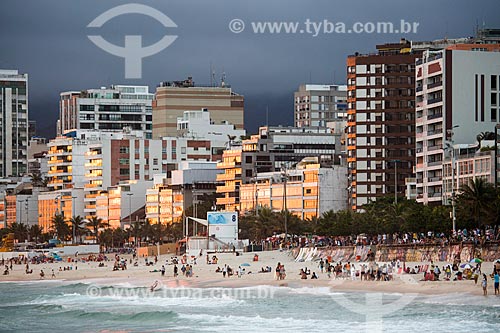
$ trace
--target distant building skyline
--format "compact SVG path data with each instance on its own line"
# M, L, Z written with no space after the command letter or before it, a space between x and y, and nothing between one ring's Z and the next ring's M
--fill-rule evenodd
M27 161L29 134L28 80L28 74L19 74L19 70L13 70L0 69L0 129L1 133L0 148L0 178L5 177L17 177L21 176L27 172Z

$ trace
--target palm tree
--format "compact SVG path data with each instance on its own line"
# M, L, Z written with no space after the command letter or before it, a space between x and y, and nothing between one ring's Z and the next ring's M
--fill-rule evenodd
M62 240L66 240L69 235L71 234L70 229L64 217L64 215L56 213L53 217L52 220L52 230L54 234L58 239Z
M104 225L101 218L99 218L96 216L92 216L90 220L87 222L87 226L92 228L94 237L95 237L95 242L99 244L98 229L104 227Z
M73 216L70 220L71 225L74 232L74 236L81 235L83 230L85 229L85 223L82 217L80 216ZM72 239L72 242L75 243L75 239Z
M468 184L460 187L460 193L457 198L457 207L463 216L470 216L470 218L473 222L475 227L479 227L484 224L486 224L488 218L491 213L492 204L495 202L495 189L493 184L489 183L483 178L476 178L475 180L471 180ZM481 216L486 217L486 220L481 221Z
M34 187L43 187L44 185L44 180L41 175L40 173L33 173L30 178L31 178L31 182Z
M136 247L138 247L138 238L140 237L141 233L141 225L139 221L135 221L130 227L129 230L130 234L134 236L134 242Z
M28 227L23 223L19 223L15 222L11 224L9 228L14 235L15 239L19 240L17 241L22 241L26 240L29 235L28 234Z
M31 238L35 240L35 243L38 243L38 239L42 236L43 232L43 229L38 225L32 225L29 229L28 231Z
M253 237L253 239L258 241L272 235L276 232L282 231L282 230L278 222L278 214L273 212L269 207L265 206L260 209L257 216L254 220L250 227L250 233Z

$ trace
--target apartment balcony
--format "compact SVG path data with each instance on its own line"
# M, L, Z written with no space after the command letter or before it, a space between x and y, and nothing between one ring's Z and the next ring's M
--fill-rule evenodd
M439 98L429 99L427 101L427 105L429 105L437 103L442 102L442 98L440 96Z
M67 165L71 165L72 162L71 161L67 161L58 159L59 160L48 160L47 163L49 165L62 165L60 166Z
M442 165L442 161L431 161L433 162L428 162L427 165L429 167L436 166L440 166Z
M442 178L440 177L430 177L426 180L428 180L428 186L432 186L439 185L441 184Z
M427 119L430 120L441 118L442 118L442 113L438 113L436 114L428 115Z
M241 172L237 174L217 174L216 176L216 180L219 181L223 181L234 180L241 179Z
M241 162L238 162L235 161L231 162L221 162L217 163L217 169L229 169L241 166Z
M84 187L84 189L90 189L99 188L102 186L99 184L88 183L90 184L85 184Z
M442 129L434 129L436 130L431 130L427 131L427 136L430 136L435 135L442 134Z
M428 146L427 151L432 151L441 150L442 148L442 146L440 145L436 145L432 146Z
M56 176L57 174L57 176L62 175L67 175L72 174L66 170L62 169L57 169L55 170L49 170L48 173L50 175Z
M439 82L435 82L427 85L428 90L429 89L432 89L438 87L442 87L442 81L437 81Z
M86 154L85 152L85 159L90 160L96 160L102 158L102 154L100 153L94 153L90 152L92 153L87 152Z
M217 188L217 192L219 193L234 192L238 191L236 189L236 185L228 185L226 186L218 186Z
M230 197L228 198L219 198L215 199L217 200L216 204L219 205L226 205L239 203L237 201L238 198L234 197Z
M85 163L84 166L85 168L98 170L101 169L102 171L102 162L98 163L92 162L88 163Z

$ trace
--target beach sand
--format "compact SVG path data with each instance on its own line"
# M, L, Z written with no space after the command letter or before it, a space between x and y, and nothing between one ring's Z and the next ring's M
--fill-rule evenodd
M45 281L74 281L99 285L116 285L125 284L141 287L150 287L157 279L164 286L173 287L209 288L213 287L234 288L264 285L294 287L327 287L334 291L351 291L435 295L458 293L465 293L473 295L483 295L480 279L476 285L473 280L453 281L421 281L423 274L394 274L394 281L362 281L358 280L328 278L327 273L321 273L317 262L295 262L293 257L289 252L271 251L257 253L259 257L257 262L252 261L255 253L244 253L238 257L232 253L213 253L219 258L218 264L207 264L205 251L202 257L197 257L197 264L193 266L193 277L188 278L182 275L180 269L182 265L177 265L179 269L179 277L173 278L173 265L165 265L166 271L164 278L159 271L167 258L170 263L173 254L159 255L157 264L153 266L146 266L144 257L138 258L139 266L135 267L129 263L131 256L127 254L121 257L127 259L127 270L113 271L114 260L104 262L105 267L98 267L98 262L60 262L49 264L29 265L34 274L25 274L25 265L14 265L10 275L0 275L0 282L31 281L40 281L40 269L45 272ZM251 265L245 267L245 273L241 278L235 275L223 278L222 273L215 273L217 267L223 268L226 263L236 272L241 263L247 263ZM278 281L275 278L274 270L278 262L285 265L287 279ZM318 280L301 280L299 273L301 268L307 268L318 275ZM493 263L485 261L482 265L482 271L488 275L492 273ZM488 278L488 295L494 295L492 278ZM269 265L273 270L269 273L258 273L261 268ZM65 271L59 271L59 267L73 266L73 270ZM406 266L411 267L429 263L406 263ZM440 268L449 263L437 262ZM356 269L363 263L354 262ZM50 277L54 269L55 278ZM155 257L148 257L149 262ZM112 254L107 256L113 258Z

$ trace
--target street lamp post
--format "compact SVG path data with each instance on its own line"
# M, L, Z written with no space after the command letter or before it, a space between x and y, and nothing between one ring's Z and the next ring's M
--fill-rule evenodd
M25 201L21 200L16 201L20 204L21 208L20 210L19 208L20 215L19 219L19 223L23 223L22 218L22 203Z
M73 220L72 225L72 235L73 245L75 242L76 233L75 218L75 206L74 199L78 198L74 196L71 197L72 201L72 216Z
M132 192L128 192L127 195L129 198L129 225L132 226L132 221L131 212L132 210L131 201L133 193Z
M283 178L284 182L284 186L283 190L284 201L283 205L284 209L284 214L285 234L285 243L287 242L288 234L288 228L287 223L288 225L287 216L287 191L286 189L288 176L287 173L287 169L285 165L284 166L283 164L282 169L284 176Z
M496 124L495 129L495 150L494 155L495 161L494 166L495 174L494 178L495 188L499 187L498 186L498 131L500 128L500 124Z

